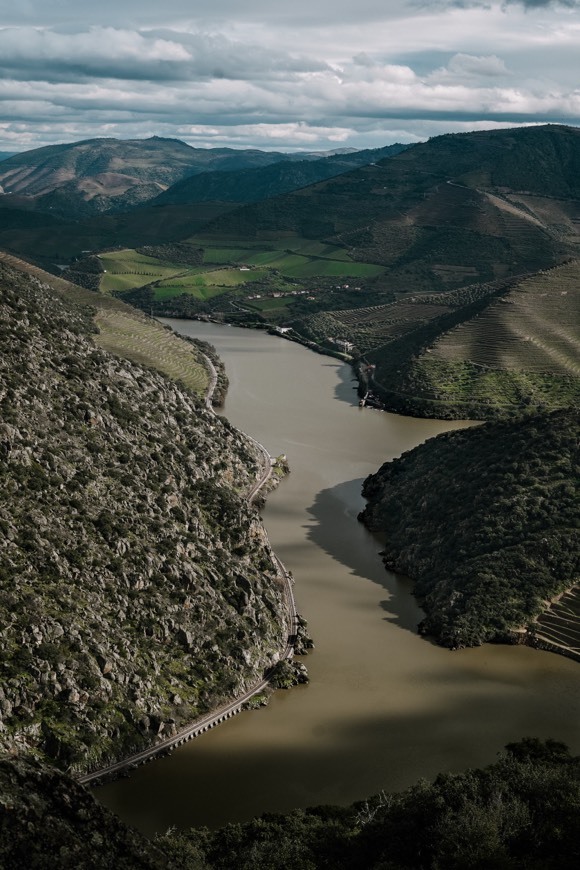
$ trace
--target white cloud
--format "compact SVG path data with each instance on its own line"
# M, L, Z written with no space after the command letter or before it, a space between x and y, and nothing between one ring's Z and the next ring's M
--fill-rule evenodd
M393 136L412 141L419 137L480 125L565 121L580 125L577 64L580 48L580 14L578 3L512 2L465 0L395 0L386 4L377 0L312 0L281 4L265 0L215 0L199 13L188 0L167 0L158 6L130 0L87 4L63 0L57 5L28 0L0 13L0 150L48 143L104 135L123 137L154 134L176 136L196 144L224 144L284 148L330 146L337 142L361 147L387 144Z

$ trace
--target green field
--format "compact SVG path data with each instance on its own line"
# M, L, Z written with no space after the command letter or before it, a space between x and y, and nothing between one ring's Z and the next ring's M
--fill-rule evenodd
M248 252L247 248L233 247L218 247L210 246L204 248L204 262L208 264L236 264L245 261Z
M162 261L156 258L140 254L136 250L126 250L109 252L98 255L105 272L101 279L100 289L105 292L129 290L157 280L178 274L191 270L191 267L182 264Z
M257 300L246 301L245 306L264 312L276 310L277 311L286 307L295 298L288 294L283 296L274 298L268 298Z
M374 264L355 262L351 260L347 249L339 246L297 237L286 237L260 243L234 239L227 245L216 245L215 240L196 238L189 240L194 244L204 248L204 263L217 265L230 262L274 269L291 278L324 276L339 277L373 277L382 273L385 268Z
M311 240L285 237L264 242L246 242L234 239L228 244L216 244L215 240L194 238L187 241L203 250L204 266L190 266L178 262L161 260L129 249L99 254L105 272L101 278L100 289L106 293L127 291L153 284L154 300L161 301L185 294L201 301L206 301L235 289L257 282L264 287L262 301L249 305L258 311L277 311L289 305L293 299L266 298L265 294L275 289L283 289L288 282L320 278L355 279L373 278L385 271L382 266L351 261L345 248Z

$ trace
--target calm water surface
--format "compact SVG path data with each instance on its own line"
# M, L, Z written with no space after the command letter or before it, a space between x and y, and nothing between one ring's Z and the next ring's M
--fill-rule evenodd
M364 503L360 495L362 480L384 462L436 434L464 424L414 419L358 408L350 367L284 340L253 331L187 321L169 321L177 331L212 342L223 360L231 383L224 412L233 424L260 440L273 455L287 453L292 473L269 498L263 515L273 547L295 577L298 608L307 618L317 649L306 659L311 679L309 686L275 694L267 708L242 714L164 758L96 791L98 799L144 833L164 832L168 827L211 826L248 819L259 813L322 803L347 803L383 789L397 790L438 772L491 762L506 743L527 735L559 738L580 752L580 665L561 657L525 648L492 646L453 652L438 648L415 633L421 614L409 592L410 582L385 571L378 553L382 545L355 520Z

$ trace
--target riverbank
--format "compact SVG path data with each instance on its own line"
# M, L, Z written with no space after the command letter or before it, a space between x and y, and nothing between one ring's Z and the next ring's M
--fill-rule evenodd
M224 704L169 736L158 740L154 745L104 767L78 777L79 783L95 785L127 773L161 755L166 755L185 743L204 734L212 728L251 707L253 699L259 696L261 705L265 703L270 692L277 688L285 688L309 682L305 664L292 662L295 652L304 656L313 646L306 627L306 621L298 613L294 596L292 578L278 557L272 552L266 535L266 547L270 554L283 590L287 617L285 629L287 641L280 653L276 665L270 669L265 678L254 685L241 695ZM288 467L285 457L274 461L263 445L245 433L239 433L252 443L262 458L261 469L257 482L251 486L246 496L248 506L256 503L264 489L270 491L278 485L283 472L287 473ZM205 351L202 355L209 373L209 383L205 398L205 406L213 413L216 402L215 392L218 384L219 374L213 359ZM222 392L219 397L219 405L223 403L224 396ZM205 350L212 350L206 346Z
M269 497L262 513L272 547L294 577L297 597L316 642L316 653L308 661L310 686L273 694L268 705L242 715L132 773L98 789L97 798L131 824L150 835L173 827L218 826L247 820L262 813L330 803L344 805L382 790L398 791L444 770L457 771L490 763L500 747L525 735L560 738L579 753L580 673L575 662L523 646L486 646L450 652L416 635L423 615L405 579L386 572L378 553L385 545L355 520L363 505L361 482L385 461L409 450L427 438L467 424L415 419L360 409L350 367L265 333L187 321L170 321L173 327L212 343L224 361L230 382L223 412L235 427L252 434L272 454L285 453L292 471Z

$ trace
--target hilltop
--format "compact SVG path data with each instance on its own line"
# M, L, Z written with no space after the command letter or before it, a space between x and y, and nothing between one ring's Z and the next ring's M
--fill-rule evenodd
M214 222L208 229L220 234L254 239L281 232L342 243L355 258L388 266L384 285L400 292L445 289L553 266L569 245L578 245L578 231L574 223L580 212L580 129L548 126L441 136L408 149L396 156L277 199L236 210Z
M575 409L513 421L489 424L438 436L380 468L366 479L362 492L369 502L359 518L385 540L384 560L389 569L408 575L414 580L414 592L426 614L422 630L442 644L453 648L476 645L489 641L536 642L540 636L547 647L580 659L580 549L577 535L580 413Z
M316 160L309 159L279 162L263 167L204 173L177 182L154 200L154 204L211 202L224 201L237 203L256 202L286 193L350 171L359 166L363 166L400 153L410 146L399 144L378 148L333 155Z

